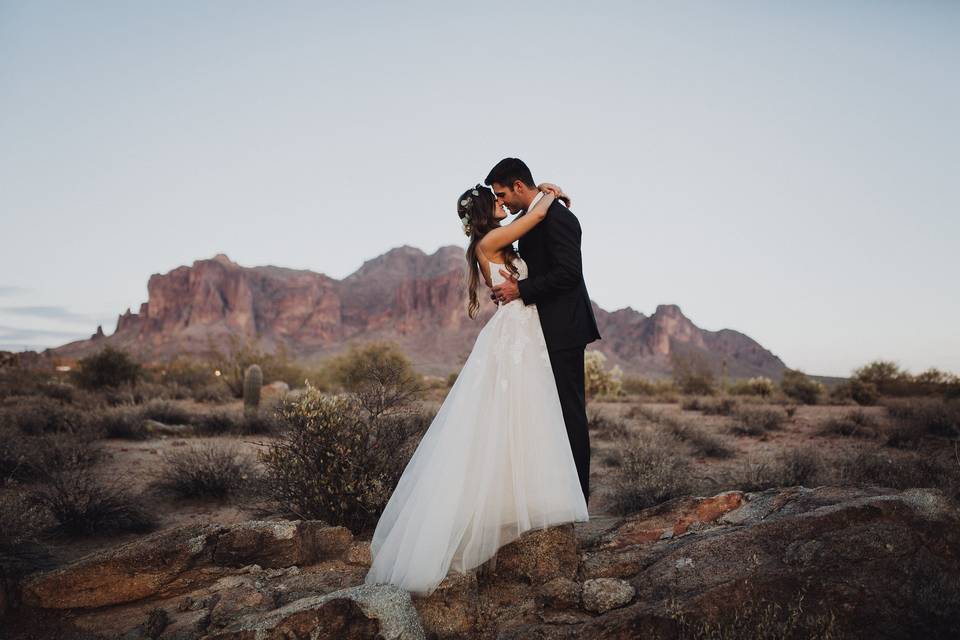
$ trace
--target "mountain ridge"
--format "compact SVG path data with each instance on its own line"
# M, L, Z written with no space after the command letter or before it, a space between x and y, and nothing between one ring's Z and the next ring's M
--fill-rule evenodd
M270 350L284 345L295 357L316 362L344 350L349 344L380 340L395 340L423 372L441 375L458 369L467 356L480 329L493 312L493 304L483 305L476 321L467 317L463 248L453 245L442 246L431 254L406 244L363 262L358 269L340 280L308 269L291 269L275 265L241 266L222 253L148 277L148 298L135 314L129 309L118 316L115 332L106 336L100 327L92 337L45 350L46 355L70 358L82 357L107 344L129 350L144 361L161 361L180 354L199 355L236 333ZM660 304L650 316L628 306L608 312L594 302L593 306L602 338L587 347L601 351L627 373L660 376L669 375L673 353L697 354L718 373L724 368L731 377L762 375L778 379L785 366L778 357L745 334L730 328L710 331L699 328L674 304Z

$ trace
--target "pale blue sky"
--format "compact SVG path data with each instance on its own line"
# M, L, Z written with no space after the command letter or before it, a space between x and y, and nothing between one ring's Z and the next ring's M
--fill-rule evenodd
M960 298L957 294L960 229L960 2L546 2L542 3L58 2L0 0L0 349L53 345L91 334L100 322L110 334L117 314L146 300L147 277L222 251L243 265L274 264L344 276L375 255L403 243L431 251L464 241L454 210L455 197L505 155L525 158L537 179L557 182L571 194L584 231L583 252L588 289L601 306L653 312L658 303L676 303L701 328L743 330L795 367L814 373L842 375L873 358L890 358L917 372L932 365L960 372Z

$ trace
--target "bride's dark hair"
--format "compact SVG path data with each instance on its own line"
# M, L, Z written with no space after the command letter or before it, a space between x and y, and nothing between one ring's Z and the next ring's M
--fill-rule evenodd
M468 293L469 299L467 308L469 317L475 318L479 310L479 303L477 291L481 277L476 254L477 243L490 231L500 226L500 221L494 217L493 212L496 199L491 189L479 184L467 190L458 198L457 213L470 240L465 255L468 268ZM519 274L512 260L518 256L512 245L507 245L502 251L507 268L515 277Z

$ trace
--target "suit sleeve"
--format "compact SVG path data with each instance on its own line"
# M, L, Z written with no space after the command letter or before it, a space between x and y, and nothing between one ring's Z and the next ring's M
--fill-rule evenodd
M519 295L526 306L544 298L576 288L582 279L581 236L581 229L576 217L563 206L554 208L547 214L546 237L547 248L552 256L552 263L548 272L529 277L518 282Z

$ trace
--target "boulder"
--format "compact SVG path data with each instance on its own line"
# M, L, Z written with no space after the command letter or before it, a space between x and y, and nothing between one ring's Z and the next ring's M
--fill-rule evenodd
M139 600L149 596L188 592L199 584L209 583L217 571L202 574L199 570L205 567L225 568L259 564L266 567L283 567L338 557L346 553L352 541L352 534L343 527L330 527L318 521L253 521L234 525L191 525L162 531L108 550L91 554L59 569L31 576L22 583L23 602L31 606L51 609L100 607Z
M302 599L268 613L247 616L229 628L206 635L207 640L281 640L289 638L335 638L339 640L425 640L426 636L408 592L392 585L369 585L365 584L324 595Z
M594 578L584 582L582 588L582 595L583 605L586 610L598 613L604 613L610 610L624 606L630 603L635 594L635 588L628 582L614 578Z

